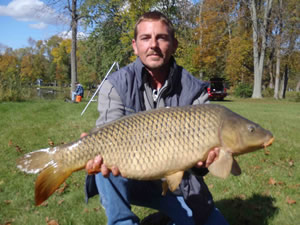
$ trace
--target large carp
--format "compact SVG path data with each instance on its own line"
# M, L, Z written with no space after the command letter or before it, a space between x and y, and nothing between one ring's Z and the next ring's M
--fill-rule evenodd
M220 147L220 152L218 157L208 168L211 174L225 179L231 172L236 175L240 174L240 168L232 156L250 152L271 145L274 139L271 132L220 105L205 104L203 105L162 108L133 114L103 125L95 132L72 143L56 147L38 150L25 155L17 161L17 167L27 173L40 173L37 178L35 186L35 201L38 206L49 197L73 172L83 169L88 161L98 155L102 156L107 167L117 166L124 177L141 180L152 180L165 178L163 188L165 193L168 188L173 192L181 182L184 171L192 167L199 161L205 161L209 151L215 147Z

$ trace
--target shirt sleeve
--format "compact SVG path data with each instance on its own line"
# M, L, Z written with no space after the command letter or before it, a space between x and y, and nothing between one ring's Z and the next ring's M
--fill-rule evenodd
M125 115L125 108L122 102L120 97L115 88L108 80L105 80L99 92L98 101L98 110L100 115L96 122L96 128L108 122L118 119L123 116Z

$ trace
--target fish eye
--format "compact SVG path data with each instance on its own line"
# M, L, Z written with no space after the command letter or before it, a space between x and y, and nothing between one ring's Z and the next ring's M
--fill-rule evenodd
M255 131L255 126L251 125L249 125L248 128L249 132L252 133Z

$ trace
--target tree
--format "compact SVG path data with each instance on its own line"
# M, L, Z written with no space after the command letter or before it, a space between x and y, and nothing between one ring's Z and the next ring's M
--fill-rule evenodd
M69 15L71 19L71 24L70 22L72 34L71 60L71 91L70 95L72 98L72 92L76 91L75 90L75 83L77 80L77 53L76 55L77 47L77 36L78 24L79 20L83 18L85 16L82 12L82 15L80 9L85 2L84 0L66 0L68 1L60 0L48 0L48 4L51 5L59 5L60 9L64 11L65 14L65 9L67 9L68 15Z
M56 79L60 85L62 85L66 83L69 83L70 77L70 69L71 71L70 62L71 42L73 42L69 39L66 39L62 41L58 47L54 48L53 48L51 53L53 57L53 61L56 65Z
M297 63L295 64L294 62L298 55L297 52L297 41L299 38L299 11L296 11L298 2L293 0L287 1L278 0L275 5L274 9L276 10L274 22L275 24L272 33L276 35L275 37L277 41L276 44L277 53L276 56L276 77L274 93L274 99L285 98L285 93L287 88L289 77L294 75L296 73L293 71L297 70Z
M20 66L18 58L16 56L12 50L8 49L6 49L5 53L1 55L0 53L0 101L18 101L23 99L20 76L19 77L20 71Z
M262 80L264 65L265 53L267 45L267 41L268 31L273 0L267 0L261 1L251 0L247 3L250 11L252 23L253 32L252 33L253 43L254 77L254 81L252 98L262 98ZM263 15L262 19L260 18L259 11L260 9L264 9L263 11Z
M234 6L231 1L213 0L203 2L201 17L199 20L200 26L195 29L195 40L201 40L201 45L198 45L196 52L194 56L194 67L201 71L205 72L206 76L210 77L214 77L216 76L221 77L225 77L226 53L227 45L230 39L231 30L227 28L231 27L230 26L228 16L234 9Z
M226 68L225 67L226 76L231 85L235 87L241 83L246 84L253 84L253 46L251 36L252 26L251 28L251 23L249 20L250 13L246 5L241 2L237 4L234 11L231 14L231 32L229 40L227 47Z

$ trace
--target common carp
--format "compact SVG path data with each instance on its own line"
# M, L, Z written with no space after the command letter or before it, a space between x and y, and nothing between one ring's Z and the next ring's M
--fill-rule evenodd
M180 184L184 172L195 165L199 161L205 161L209 151L215 147L220 147L220 152L217 158L208 168L211 174L225 179L231 172L235 175L239 175L242 171L233 157L272 145L274 138L271 132L233 112L224 106L208 104L189 106L163 108L140 112L127 116L101 126L98 130L74 142L64 145L43 149L26 154L17 161L17 167L26 173L39 173L35 185L35 202L38 206L44 201L74 172L85 168L86 162L97 155L101 155L107 167L117 166L122 175L127 178L142 180L152 180L164 178L163 189L164 194L169 189L173 192Z

